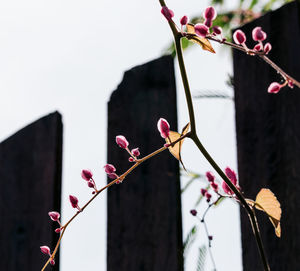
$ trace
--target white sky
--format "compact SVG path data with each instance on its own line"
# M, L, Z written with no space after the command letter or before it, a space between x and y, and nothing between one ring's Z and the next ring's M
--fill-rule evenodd
M61 0L19 0L0 1L0 87L1 91L0 108L0 140L4 139L29 123L57 109L63 116L64 127L63 180L62 215L65 221L75 212L69 205L67 198L69 194L77 195L82 203L90 197L90 191L80 177L80 171L84 168L92 168L99 188L105 184L106 178L102 168L106 161L106 104L111 93L120 82L124 71L160 56L162 51L171 40L171 34L165 19L161 16L158 0L144 1L133 0L129 1ZM78 271L83 269L88 271L106 270L106 194L103 194L76 220L71 224L62 241L61 264L61 271L71 270ZM199 134L205 145L222 168L228 165L236 169L236 156L233 102L226 100L196 100L195 105ZM218 271L242 271L241 264L239 217L237 206L229 201L206 216L210 232L214 235L213 248ZM187 68L193 90L207 89L228 90L224 83L232 69L229 53L215 46L217 54L213 55L195 47L186 53ZM187 139L182 153L187 168L197 172L204 172L212 169ZM197 183L183 196L183 224L185 233L197 222L189 213L198 195L201 186ZM177 0L169 0L169 5L178 16L186 14L190 16L200 13L206 6L206 1L190 0L188 4ZM178 76L179 128L188 121L181 83ZM190 253L186 266L188 271L196 269L197 249L201 242L198 238L197 244ZM207 270L212 270L208 259Z

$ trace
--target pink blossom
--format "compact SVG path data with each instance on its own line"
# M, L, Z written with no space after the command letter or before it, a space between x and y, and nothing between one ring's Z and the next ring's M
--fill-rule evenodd
M201 191L200 189L202 196L205 196L205 193L208 191L206 189L202 188L201 187Z
M56 221L58 221L60 217L60 214L59 213L55 211L50 211L52 212L48 212L49 217L50 215L51 220Z
M170 21L174 15L174 12L172 10L165 6L163 6L161 10L161 12L168 21Z
M244 44L246 41L246 37L243 31L239 30L236 30L233 35L234 42L237 44Z
M159 131L162 138L167 138L169 135L170 130L170 126L168 122L163 118L160 118L157 124L158 131Z
M207 202L210 202L212 195L210 193L206 192L205 195L205 196L207 200Z
M213 182L215 179L215 177L212 172L208 171L206 172L206 176L209 182Z
M210 20L214 20L216 18L217 14L217 13L214 8L215 7L210 6L208 7L207 7L203 13L203 17L206 19Z
M115 179L118 178L118 175L114 173L111 173L109 174L106 175L111 179Z
M206 25L199 23L194 26L194 27L196 35L202 37L206 37L206 36L208 33L209 29Z
M95 188L95 186L94 182L90 181L86 184L88 184L88 187L93 188Z
M270 43L266 43L264 47L264 50L265 54L268 54L272 48L271 44Z
M213 33L216 33L214 34L218 35L222 34L222 28L219 26L213 26L212 31L213 29Z
M260 43L259 43L255 45L253 49L253 50L257 51L261 51L263 48L262 44Z
M294 82L292 80L288 80L288 85L290 88L294 88Z
M61 232L61 228L59 228L55 229L56 234L57 233L60 233Z
M77 197L73 196L74 195L69 195L69 200L73 208L77 208L78 206L78 201Z
M42 253L43 253L47 255L51 256L50 252L50 248L47 246L41 246L40 248Z
M209 29L212 25L212 20L210 19L205 19L204 23L205 27L206 25Z
M222 183L222 187L224 191L226 194L231 194L229 195L233 194L233 192L226 183L224 180Z
M198 215L197 214L197 211L195 209L191 209L193 210L190 210L190 213L194 216Z
M117 170L116 169L112 164L106 164L104 167L106 173L109 174L113 173Z
M210 184L214 191L217 192L218 190L218 184L214 182L211 182Z
M51 258L50 263L53 267L55 264L55 263L54 259L52 259Z
M254 41L264 41L266 39L267 35L264 31L262 31L261 27L255 27L252 32L252 37Z
M279 92L282 86L281 84L280 86L280 84L276 82L272 82L268 88L268 93L273 93L275 94Z
M130 162L134 162L135 160L131 157L129 157L128 160Z
M230 168L231 167L226 167L225 169L225 173L226 175L230 180L233 184L233 185L237 186L237 177L235 171ZM225 193L229 194L233 194L233 192L227 184L227 183L223 181L222 186L223 189Z
M182 25L186 25L188 21L188 18L185 14L180 20L180 24Z
M225 173L227 176L231 181L234 185L237 185L237 177L235 171L230 168L231 167L226 167L225 169Z
M116 142L119 146L120 147L125 149L127 148L129 144L125 137L121 135L117 136L116 137Z
M92 174L91 170L85 169L83 171L82 169L81 175L84 180L89 181L93 176L93 172Z
M136 157L140 156L139 148L136 148L131 150L132 155Z

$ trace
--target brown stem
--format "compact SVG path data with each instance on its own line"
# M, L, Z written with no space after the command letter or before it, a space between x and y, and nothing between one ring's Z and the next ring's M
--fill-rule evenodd
M82 213L87 206L102 192L114 184L118 181L123 181L128 174L130 173L137 167L145 161L149 159L167 149L169 148L165 146L159 149L140 159L137 159L135 164L131 167L124 173L120 176L96 192L94 196L82 207L80 211L76 212L67 222L64 226L61 227L62 231L59 238L54 250L49 258L41 270L42 271L44 271L50 262L51 259L54 259L60 244L65 231L71 222L81 213ZM170 142L172 146L180 141L185 138L190 136L191 132L190 131L173 142Z
M280 68L280 67L267 57L264 52L261 52L249 49L250 50L247 50L242 46L232 43L233 42L224 41L212 36L208 36L207 39L217 42L221 44L224 44L238 50L245 52L246 54L254 56L255 55L259 57L269 65L278 73L283 77L285 81L290 81L299 88L300 88L300 82L299 82Z
M246 210L250 217L251 223L256 227L255 236L256 240L264 266L265 271L270 271L269 267L262 243L261 236L257 233L259 233L251 207L249 206L241 192L233 184L210 155L202 144L198 137L195 127L195 119L189 84L185 69L184 61L180 42L182 35L177 32L173 30L175 26L174 26L172 21L168 21L170 26L175 40L175 44L177 55L177 59L179 64L182 80L184 87L187 105L188 107L191 126L191 133L190 137L194 142L200 151L206 159L218 173L220 176L234 193ZM163 0L159 0L161 6L166 6L165 1Z

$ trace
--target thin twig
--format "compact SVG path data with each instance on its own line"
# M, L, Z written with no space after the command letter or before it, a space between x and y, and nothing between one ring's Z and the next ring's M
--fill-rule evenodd
M94 196L89 199L88 202L67 221L66 224L61 227L62 230L60 236L54 249L50 257L45 264L41 270L42 271L44 271L50 262L51 259L54 259L57 252L63 236L66 230L69 225L79 214L83 212L94 199L102 192L114 184L119 181L123 181L128 174L130 173L141 164L147 160L169 148L166 146L164 146L159 149L140 159L137 159L134 165L127 170L127 171L117 178L96 192ZM177 143L185 138L190 136L191 132L188 132L176 140L170 143L170 146L174 146Z

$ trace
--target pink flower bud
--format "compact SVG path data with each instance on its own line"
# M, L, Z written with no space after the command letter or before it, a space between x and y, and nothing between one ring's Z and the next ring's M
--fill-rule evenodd
M134 162L135 160L131 157L129 157L128 161L130 162Z
M73 196L74 195L69 195L69 200L73 208L77 208L78 206L78 201L77 197Z
M195 209L191 209L193 210L190 210L190 213L194 216L198 215L197 214L197 211Z
M239 30L236 30L233 35L234 42L237 44L241 44L245 43L246 39L246 37L243 31Z
M59 220L60 216L60 214L59 213L55 211L50 211L52 212L48 212L49 217L50 215L51 220L55 221Z
M163 118L160 118L157 124L157 127L159 131L162 138L167 138L169 135L170 130L170 126L168 122Z
M61 232L61 228L59 228L55 229L56 234L57 233L60 233Z
M252 37L254 41L262 41L266 39L267 35L264 31L262 31L261 27L255 27L252 32Z
M235 171L228 167L225 168L225 173L227 176L231 181L234 185L237 185L237 177Z
M104 167L106 173L109 174L113 173L117 170L116 169L112 164L106 164Z
M139 148L134 148L136 149L132 149L131 153L133 154L131 155L135 155L133 156L138 157L140 155Z
M205 193L205 197L206 197L209 202L212 196L209 192L207 192Z
M212 25L212 20L208 19L205 19L204 23L205 27L206 25L209 29Z
M110 173L106 175L109 177L109 178L114 180L114 179L118 178L118 175L114 173Z
M55 263L54 259L52 259L51 258L50 263L53 267L55 264Z
M218 26L213 26L212 31L213 29L213 33L215 33L217 35L221 35L222 33L222 28Z
M275 94L279 92L282 86L278 83L276 82L272 82L268 88L268 93L273 93Z
M213 182L215 179L215 177L212 172L208 171L207 173L206 171L206 176L209 182Z
M199 23L194 26L194 27L196 35L202 37L206 37L206 36L208 33L209 28L206 25Z
M214 8L215 7L210 6L208 7L207 7L203 13L203 17L206 19L213 20L216 18L217 14L217 13Z
M211 186L216 193L218 190L218 184L214 182L209 183L211 184Z
M264 50L265 54L268 54L272 48L271 44L270 43L266 43L264 47Z
M292 80L288 80L288 87L293 88L294 88L294 84Z
M81 175L84 180L88 181L92 178L93 174L92 174L91 170L85 169L83 171L82 169Z
M161 12L168 21L170 21L174 15L174 12L171 10L167 8L169 7L163 6L161 10Z
M125 137L121 135L117 136L116 137L116 142L119 146L120 147L125 149L127 148L129 144Z
M200 189L202 196L205 196L205 193L208 191L206 189L202 188L201 187L201 191Z
M50 248L47 246L41 246L40 248L42 253L43 253L50 256L51 255L50 252Z
M182 25L186 25L188 21L188 18L185 14L180 20L180 24Z
M263 47L261 43L259 43L255 45L253 49L253 50L258 51L262 51L263 49Z
M231 195L233 194L233 192L225 182L224 180L222 183L222 187L225 193Z
M88 184L88 187L93 188L95 187L94 183L91 181L90 181L86 184Z

